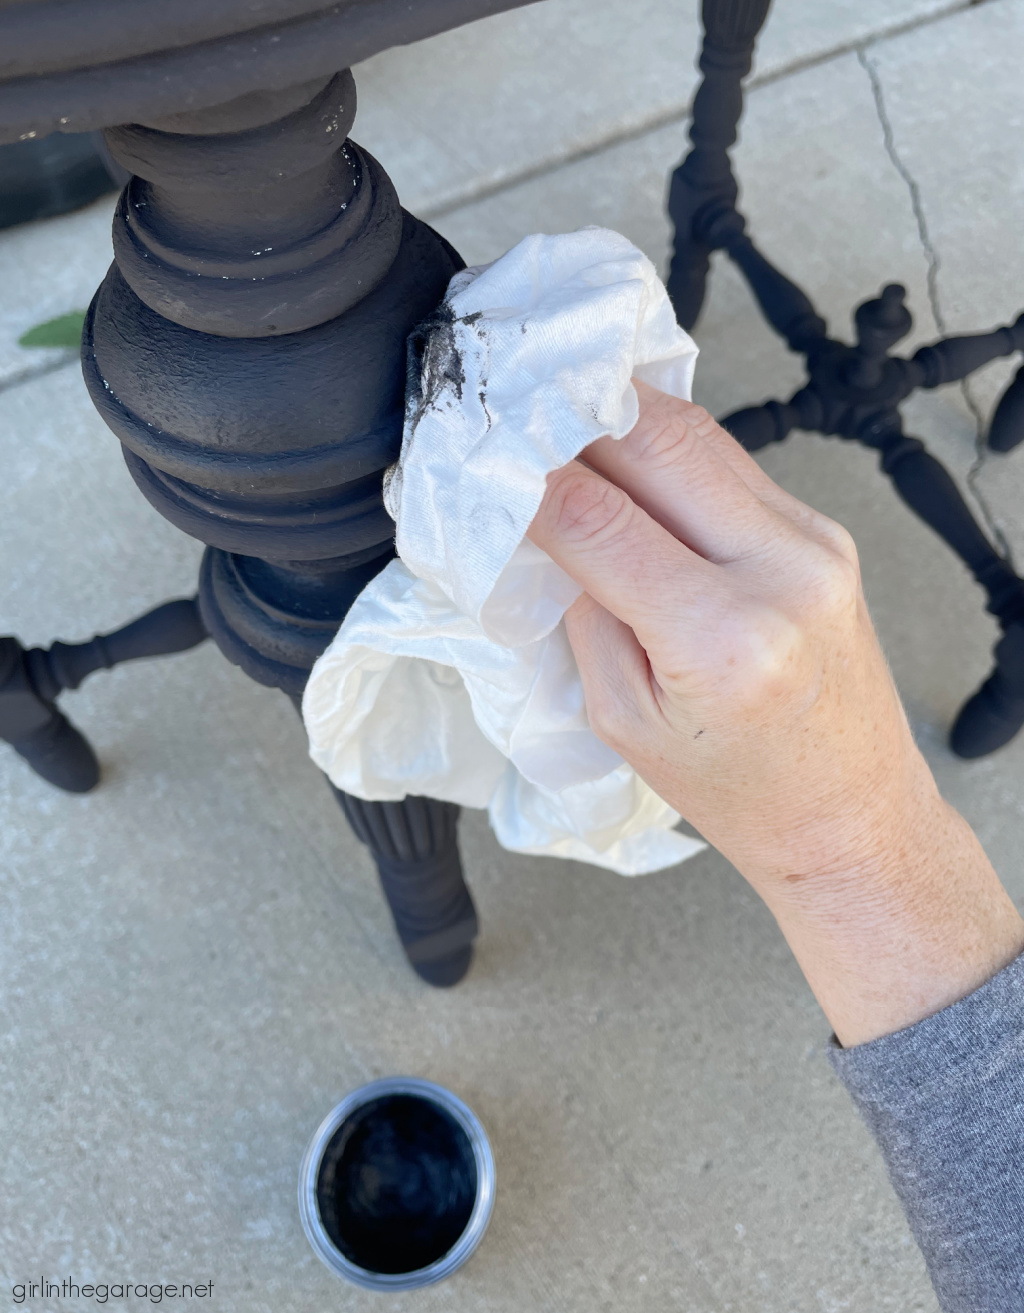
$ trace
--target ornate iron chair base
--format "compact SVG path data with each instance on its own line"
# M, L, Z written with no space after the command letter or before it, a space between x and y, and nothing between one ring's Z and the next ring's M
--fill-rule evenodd
M742 81L750 69L756 38L767 16L770 0L704 0L702 13L705 33L700 62L703 79L694 99L690 150L673 175L668 206L676 234L668 286L681 325L692 328L703 304L711 252L724 250L743 274L770 326L806 361L808 382L787 400L775 400L725 416L720 422L750 451L781 441L795 428L856 441L879 452L880 465L905 503L952 547L987 594L987 607L1002 627L992 674L963 706L950 732L951 749L964 759L984 756L1007 744L1024 725L1024 582L988 539L950 475L917 438L904 435L899 406L916 388L933 388L962 379L996 357L1024 351L1024 314L1014 323L984 334L944 338L903 359L889 353L913 326L901 285L891 284L854 311L858 342L854 348L827 336L826 324L804 293L765 258L746 233L729 153L743 106ZM988 446L1005 453L1024 439L1024 367L1003 396L991 423Z

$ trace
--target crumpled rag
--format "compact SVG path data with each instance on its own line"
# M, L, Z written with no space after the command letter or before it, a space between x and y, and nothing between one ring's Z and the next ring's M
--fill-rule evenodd
M367 800L398 800L407 795L425 795L487 810L497 838L509 850L587 861L628 875L675 865L705 846L673 829L680 818L589 726L578 672L562 616L582 590L566 573L524 536L544 494L546 477L603 434L623 438L639 418L634 376L680 398L689 398L697 347L677 322L653 264L622 235L596 227L566 235L531 235L493 264L455 274L441 307L410 339L409 386L401 457L385 479L385 505L396 522L396 558L358 595L333 642L314 666L301 704L313 759L339 789Z

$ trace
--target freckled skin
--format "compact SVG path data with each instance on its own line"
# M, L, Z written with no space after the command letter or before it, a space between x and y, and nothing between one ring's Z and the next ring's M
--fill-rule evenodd
M639 424L621 443L603 437L572 464L555 473L529 535L587 590L567 613L567 631L579 664L592 726L735 865L769 905L842 1043L857 1043L908 1025L970 992L1024 949L1024 926L967 823L944 802L912 735L864 602L855 545L846 530L778 488L705 411L638 383Z

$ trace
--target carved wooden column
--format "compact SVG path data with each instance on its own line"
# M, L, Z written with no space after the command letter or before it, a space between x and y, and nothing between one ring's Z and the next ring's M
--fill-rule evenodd
M82 365L93 401L123 446L130 473L148 500L176 526L207 544L199 584L199 609L205 628L224 654L257 681L299 698L313 662L331 639L355 595L393 554L393 526L381 502L382 475L401 447L405 337L439 302L461 259L437 233L402 210L390 181L378 163L347 138L356 106L353 77L346 71L281 91L251 93L222 106L110 129L105 134L112 154L132 175L113 220L115 261L88 311ZM355 828L381 865L403 943L416 971L435 984L453 984L467 969L477 920L459 866L453 808L420 798L403 804L351 804L366 821Z

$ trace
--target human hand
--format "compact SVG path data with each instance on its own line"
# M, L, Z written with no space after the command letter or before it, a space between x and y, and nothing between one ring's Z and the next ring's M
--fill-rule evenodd
M844 1045L905 1026L971 991L1024 948L1024 927L968 826L941 798L910 730L866 609L854 544L847 531L781 490L705 411L637 382L641 419L624 440L599 439L577 461L554 474L529 536L587 590L566 615L593 728L742 872L770 906Z

